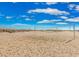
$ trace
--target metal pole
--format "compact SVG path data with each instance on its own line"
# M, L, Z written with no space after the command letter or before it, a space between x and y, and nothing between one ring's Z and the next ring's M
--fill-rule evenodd
M34 25L34 32L35 30L35 24ZM35 18L34 21L35 22Z
M73 40L76 40L75 39L75 24L73 24L73 30L72 28L73 34ZM68 43L72 41L72 40L70 40L65 43Z
M34 25L34 32L35 30L35 23Z
M73 39L74 41L75 39L75 24L73 24L73 36L74 34Z

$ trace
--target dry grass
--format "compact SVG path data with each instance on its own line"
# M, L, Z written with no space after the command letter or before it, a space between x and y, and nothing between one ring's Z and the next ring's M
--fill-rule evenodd
M68 40L72 40L73 38L73 32L71 31L72 32L68 31L57 32L49 31L30 31L28 32L16 32L10 33L4 32L0 32L0 56L48 56L46 57L51 56L79 56L79 45L78 47L79 43L78 44L79 40L79 35L78 37L79 33L77 31L76 34L76 39L68 43L64 43L68 41Z

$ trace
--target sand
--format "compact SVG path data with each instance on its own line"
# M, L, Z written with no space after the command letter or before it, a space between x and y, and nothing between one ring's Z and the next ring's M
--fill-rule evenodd
M15 57L25 57L23 56L28 57L40 57L38 56L45 57L60 57L60 56L64 57L69 56L67 57L71 56L69 57L74 56L79 56L79 32L76 32L76 38L74 41L73 36L73 32L67 31L58 32L48 31L30 31L28 32L13 32L15 33L1 32L0 35L0 56ZM73 40L69 42L68 42L69 40Z

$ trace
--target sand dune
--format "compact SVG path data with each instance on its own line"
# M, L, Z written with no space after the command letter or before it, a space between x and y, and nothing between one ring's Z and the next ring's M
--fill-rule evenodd
M48 31L31 31L27 32L16 32L12 33L4 32L0 32L0 56L34 56L32 57L37 56L48 56L46 57L51 56L55 56L53 57L58 56L79 56L79 45L78 47L79 43L79 32L76 32L76 38L77 39L73 40L73 32L67 31L58 32ZM71 40L73 41L66 43L67 41Z

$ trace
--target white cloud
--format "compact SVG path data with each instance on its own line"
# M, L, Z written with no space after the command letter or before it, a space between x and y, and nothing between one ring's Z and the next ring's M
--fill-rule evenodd
M72 19L67 19L66 21L74 22L78 22L78 20L75 20L71 18Z
M75 8L75 10L79 11L79 6L78 4Z
M59 22L57 23L55 24L67 24L69 23L61 22Z
M69 4L69 8L70 10L74 10L79 11L79 5L73 4Z
M65 19L69 18L65 16L60 16L60 18Z
M75 9L73 8L77 5L73 4L69 4L69 8L70 10Z
M7 16L4 18L9 19L14 18L11 16Z
M66 3L67 4L71 2L59 2L63 4Z
M20 18L25 18L25 20L33 20L31 19L35 16L29 16L25 15L21 15L17 17Z
M65 4L66 3L67 4L71 2L46 2L47 5L51 5L58 4L58 3Z
M47 5L51 5L56 4L59 2L46 2Z
M79 17L75 17L77 18L72 18L66 19L66 21L75 22L79 22Z
M17 23L13 24L11 25L13 26L27 26L27 24Z
M59 21L62 21L60 20L43 20L41 21L36 22L39 23L51 23Z
M39 23L49 23L53 21L51 20L43 20L41 21L37 22Z
M52 15L60 15L67 14L71 14L68 12L59 10L57 9L48 8L44 9L39 9L29 10L28 13L36 12L37 13L44 13Z
M44 4L49 5L53 5L59 3L57 2L36 2L33 4L39 4L46 5Z
M34 2L34 4L39 4L39 2Z

